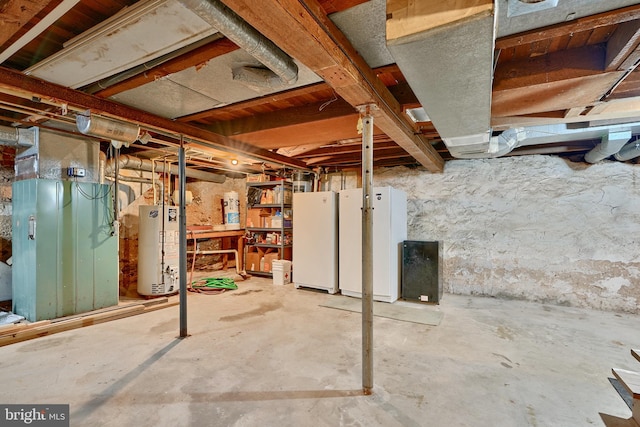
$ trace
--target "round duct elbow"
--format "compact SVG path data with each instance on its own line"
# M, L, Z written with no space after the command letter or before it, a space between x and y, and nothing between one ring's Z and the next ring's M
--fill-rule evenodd
M234 81L240 82L251 88L264 89L281 89L285 87L285 82L276 74L272 70L265 68L243 66L232 69L232 77Z
M635 158L640 156L640 142L636 140L636 141L626 144L619 152L614 155L614 158L619 161L627 161Z

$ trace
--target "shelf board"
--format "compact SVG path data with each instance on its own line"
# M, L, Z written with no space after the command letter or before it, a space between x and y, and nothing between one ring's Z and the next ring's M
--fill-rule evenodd
M249 182L245 184L249 187L275 187L284 184L285 187L292 187L292 183L291 182L283 181L267 181L265 182Z
M254 247L273 248L289 248L293 246L290 244L281 245L279 244L246 244L247 247Z
M291 231L293 227L283 227L285 228L278 227L274 228L256 227L247 227L246 229L247 231L266 232L281 232L282 230L287 231Z
M247 273L252 275L261 276L272 276L272 272L257 271L251 270L246 270Z
M249 209L260 208L291 208L293 204L287 203L283 204L277 203L274 203L270 204L257 204L248 206Z

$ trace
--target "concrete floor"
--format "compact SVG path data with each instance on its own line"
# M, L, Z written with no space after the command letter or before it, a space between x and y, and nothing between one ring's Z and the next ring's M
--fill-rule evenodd
M238 283L240 289L219 295L188 294L189 339L178 340L178 306L0 348L0 403L70 403L72 426L519 426L615 426L630 417L630 411L608 381L612 367L640 369L629 353L631 347L640 347L639 316L635 316L532 303L445 294L441 305L427 308L445 313L440 326L429 326L376 317L374 323L374 395L361 395L361 314L318 306L331 296L323 292L273 285L269 279L255 278Z

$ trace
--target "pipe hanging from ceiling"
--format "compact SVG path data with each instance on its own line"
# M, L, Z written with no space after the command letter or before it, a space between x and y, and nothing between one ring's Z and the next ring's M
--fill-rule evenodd
M616 132L612 131L603 136L601 144L600 143L590 151L585 154L585 161L594 164L612 155L617 154L630 139L632 135L630 130Z
M272 71L286 84L291 85L297 82L298 75L298 68L293 59L272 42L252 27L225 5L218 0L179 0L180 3L191 10ZM269 84L271 80L267 78L265 82ZM257 78L254 72L251 77Z
M619 161L627 161L635 158L640 156L640 143L636 137L634 140L628 143L620 149L618 153L614 154L614 158Z
M640 133L640 122L634 122L617 125L575 127L565 124L542 125L507 129L498 135L489 137L481 146L474 141L465 145L463 138L459 138L460 142L456 141L456 145L447 146L453 157L462 159L491 158L503 156L520 147L534 145L585 140L600 138L604 141L606 137L612 140L623 139L629 140L631 135ZM606 147L607 154L599 149L584 160L591 160L599 161L617 152L616 148L613 143Z
M148 159L143 159L129 155L120 155L117 162L119 169L130 169L148 171L152 171L160 173L170 173L178 176L178 167L174 165L167 165L160 163L154 166L152 161ZM224 183L226 179L225 175L216 174L191 168L186 168L186 176L190 178L217 183ZM106 162L104 170L105 175L110 176L114 173L116 164L115 159L111 159Z

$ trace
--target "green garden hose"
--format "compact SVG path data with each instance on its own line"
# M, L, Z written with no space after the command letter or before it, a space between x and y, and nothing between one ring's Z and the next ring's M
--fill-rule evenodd
M209 294L216 294L224 292L227 290L234 290L239 289L232 278L204 278L197 280L193 281L189 289L190 291L195 292Z

